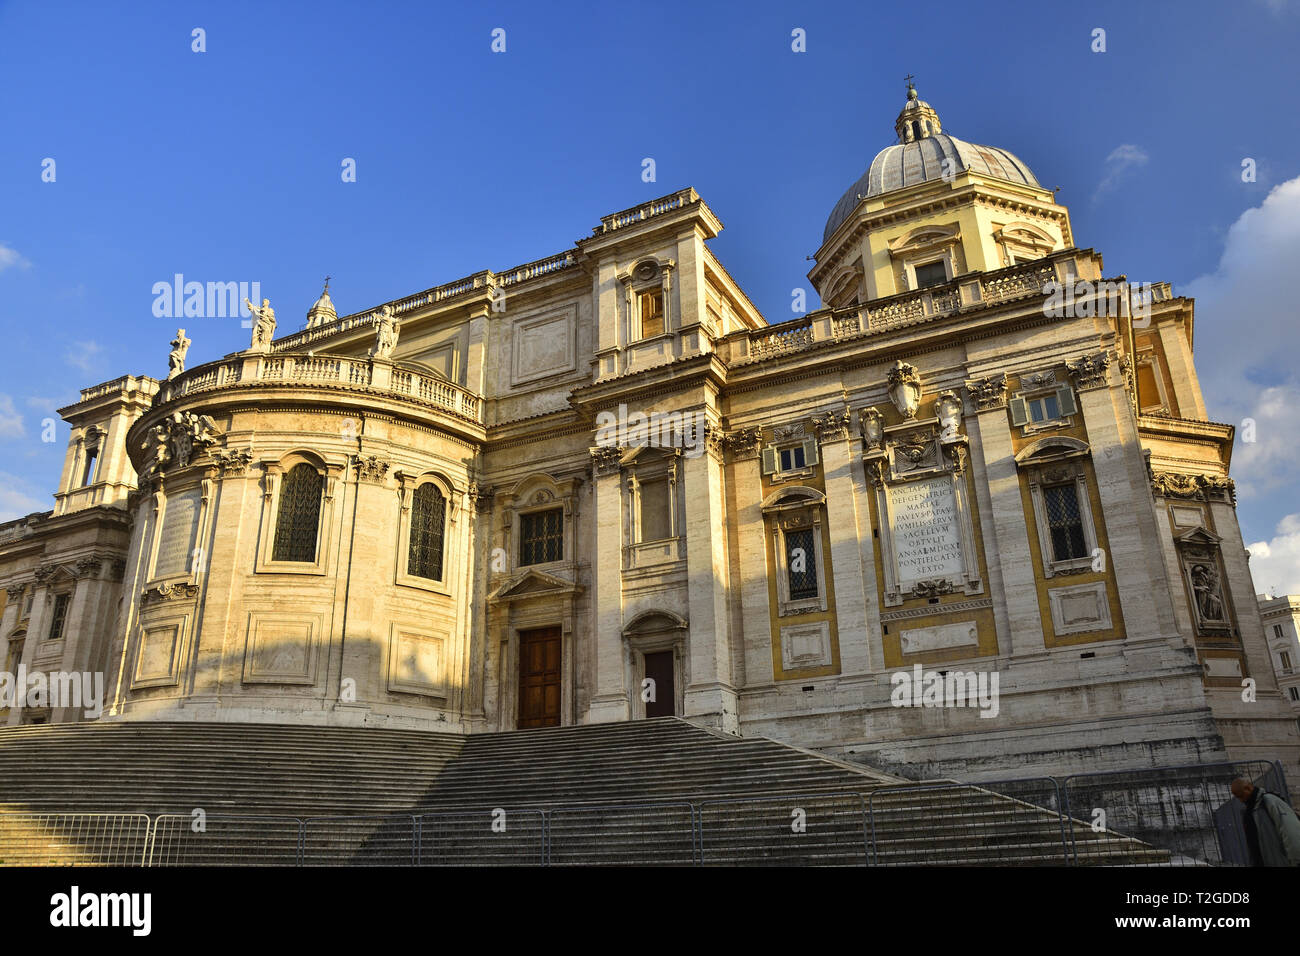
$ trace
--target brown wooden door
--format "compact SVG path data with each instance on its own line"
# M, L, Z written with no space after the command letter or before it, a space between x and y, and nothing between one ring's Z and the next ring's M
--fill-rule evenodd
M671 650L644 654L645 677L654 681L655 700L645 702L646 718L673 716L675 712L674 656Z
M559 726L561 722L561 632L559 626L520 632L518 729Z

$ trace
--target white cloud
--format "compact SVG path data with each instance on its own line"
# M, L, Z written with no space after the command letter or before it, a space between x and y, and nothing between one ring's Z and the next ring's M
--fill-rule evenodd
M64 399L36 396L30 396L25 400L27 406L38 410L52 416L56 415L59 407L71 404L77 399Z
M18 476L0 471L0 521L7 521L36 512L49 510L50 506L46 499L35 497L19 487L23 482Z
M1300 376L1295 369L1294 356L1300 353L1300 325L1295 318L1294 291L1295 262L1300 261L1300 177L1274 187L1260 206L1246 210L1228 230L1223 254L1215 272L1195 279L1177 293L1195 298L1195 350L1202 389L1212 419L1237 424L1240 438L1234 452L1233 471L1245 499L1296 486L1300 470L1300 432L1295 414L1300 405ZM1246 417L1255 420L1256 442L1243 443L1241 426Z
M1266 542L1262 541L1249 544L1250 566L1256 593L1285 594L1300 594L1300 512L1285 516L1276 527L1274 537Z
M65 355L66 360L72 365L87 373L91 372L94 366L96 357L103 351L102 346L92 340L74 342Z
M31 266L30 262L13 248L3 243L0 243L0 273L9 268L18 268L25 269Z
M5 394L0 394L0 438L21 438L25 433L22 417L15 407L12 398Z
M1149 159L1148 154L1139 146L1132 144L1122 144L1114 149L1105 160L1106 171L1101 181L1096 188L1092 197L1094 201L1117 185L1132 169L1145 165Z

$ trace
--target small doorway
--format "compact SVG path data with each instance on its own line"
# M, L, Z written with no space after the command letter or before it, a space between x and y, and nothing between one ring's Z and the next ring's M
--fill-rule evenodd
M653 699L645 699L645 716L649 718L674 716L676 711L675 665L673 649L644 653L644 670L645 678L654 683L647 686L653 689Z
M519 699L517 725L519 729L557 726L561 725L562 650L561 629L557 626L519 632Z

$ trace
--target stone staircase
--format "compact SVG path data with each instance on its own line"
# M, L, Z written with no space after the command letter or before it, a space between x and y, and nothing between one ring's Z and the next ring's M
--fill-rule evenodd
M58 822L32 814L178 814L155 832L153 860L170 863L292 863L300 845L302 862L313 864L629 864L1060 864L1072 829L1081 863L1118 864L1166 863L1169 854L1115 833L1098 832L1032 802L979 786L952 783L922 790L898 778L768 740L717 735L675 717L656 720L463 736L404 730L220 723L115 722L0 728L0 862L19 863L129 862L137 846L133 829L123 848L99 831L135 827L134 821L77 818ZM188 825L196 807L206 814L207 829L197 838Z

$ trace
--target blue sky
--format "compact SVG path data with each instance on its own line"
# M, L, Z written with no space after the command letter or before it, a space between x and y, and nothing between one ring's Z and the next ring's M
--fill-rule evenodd
M488 268L500 269L564 250L606 214L688 185L696 187L727 226L713 249L772 322L787 319L832 205L892 134L908 72L953 135L1015 151L1071 210L1076 243L1103 252L1109 273L1218 291L1240 285L1224 255L1245 216L1244 256L1253 246L1248 213L1300 172L1296 58L1300 10L1286 0L1221 3L994 3L853 3L456 4L0 2L0 318L8 347L0 358L0 518L48 507L67 433L44 445L39 421L83 387L128 372L161 375L176 321L152 316L152 285L179 273L200 281L260 281L285 330L298 326L327 273L341 314ZM1250 467L1275 469L1242 499L1246 539L1268 540L1295 506L1286 418L1279 415L1273 452L1245 456ZM1296 386L1276 347L1298 345L1290 318L1216 381L1222 418L1272 389ZM249 333L234 319L189 320L190 365L245 347ZM1226 300L1215 315L1197 306L1197 353L1203 377L1216 355L1203 347L1236 320ZM341 182L342 158L356 159L357 182ZM807 53L791 52L792 29L806 30ZM1256 160L1257 182L1241 182L1242 158ZM655 158L657 182L641 181L642 158ZM206 53L191 52L193 28L206 30ZM506 53L490 51L496 27L506 30ZM41 182L44 158L56 160L56 182ZM1106 30L1106 53L1092 52L1093 29Z

